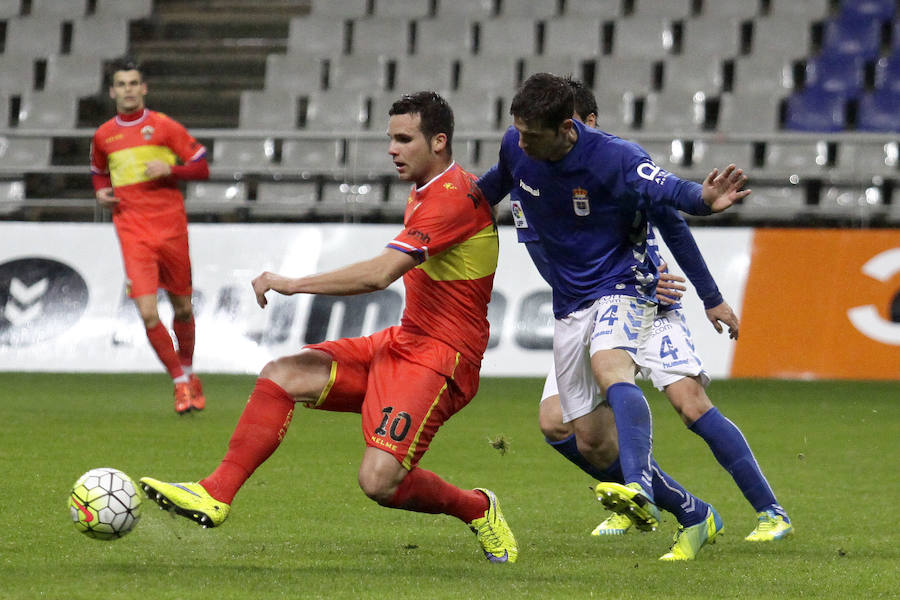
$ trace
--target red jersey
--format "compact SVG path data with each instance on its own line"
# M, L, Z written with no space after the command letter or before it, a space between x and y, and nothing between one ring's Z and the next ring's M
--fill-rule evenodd
M125 120L118 115L100 126L94 134L91 151L91 170L94 175L109 175L116 196L121 200L113 210L113 220L119 235L131 235L143 238L165 239L185 234L187 228L187 219L184 207L184 200L175 177L171 176L152 179L145 174L146 162L153 160L161 160L171 165L199 160L205 156L206 149L193 138L181 124L162 113L144 109L143 114L135 120Z
M416 334L428 336L444 342L474 364L479 366L488 342L489 330L487 314L499 252L498 234L488 204L475 184L475 178L454 162L440 175L421 188L412 189L404 217L405 229L389 243L387 247L404 252L416 258L420 265L404 274L406 299L400 327Z

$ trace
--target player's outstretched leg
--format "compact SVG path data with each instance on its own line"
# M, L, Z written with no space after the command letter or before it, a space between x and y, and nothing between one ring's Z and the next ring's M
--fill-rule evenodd
M724 528L722 520L713 507L709 506L706 518L701 523L688 527L680 526L674 537L674 543L669 551L659 558L663 561L674 561L693 560L704 545L714 543L716 536L721 534Z
M190 519L196 522L205 528L220 526L228 516L230 511L230 505L219 501L214 498L198 483L167 483L148 477L142 477L140 481L141 487L149 499L155 501L160 507Z
M748 535L743 539L753 542L761 542L776 541L784 539L793 535L793 527L788 518L770 509L758 513L758 520L756 528Z
M628 517L640 531L654 531L659 527L660 513L656 505L648 496L639 483L632 483L625 485L613 482L599 482L594 490L598 500L608 509L614 512Z
M517 543L513 534L501 511L498 500L492 491L481 488L474 488L488 497L489 505L483 517L477 518L469 523L470 529L475 533L487 559L492 562L502 563L507 562L512 563L516 562L518 551Z

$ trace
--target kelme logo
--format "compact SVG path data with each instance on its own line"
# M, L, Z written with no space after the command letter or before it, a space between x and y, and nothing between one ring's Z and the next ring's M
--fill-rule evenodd
M88 298L87 285L80 275L70 267L54 260L39 258L24 258L0 264L0 345L15 346L26 346L58 336L75 324L86 310Z

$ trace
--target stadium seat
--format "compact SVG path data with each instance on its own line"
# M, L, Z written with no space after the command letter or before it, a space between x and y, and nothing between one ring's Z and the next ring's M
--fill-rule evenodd
M538 56L528 56L524 58L523 69L523 80L529 76L536 73L545 72L552 73L563 76L570 74L579 79L583 79L584 75L582 66L584 61L580 57L566 54L546 54Z
M431 16L431 0L376 0L374 4L374 15L377 17L403 17L409 19L418 19Z
M752 48L750 56L764 60L783 62L790 59L808 56L811 47L812 35L812 28L808 19L804 16L796 17L785 15L777 18L771 17L756 20L753 25L752 32Z
M465 92L461 90L445 96L454 112L455 126L455 132L473 132L477 133L498 129L504 129L511 124L511 117L507 117L508 105L502 97L493 92L487 92L475 90Z
M819 197L819 202L816 212L818 216L826 218L852 219L864 222L883 212L885 208L882 193L878 187L861 185L831 185L824 188Z
M487 171L490 167L497 163L498 159L501 142L501 136L494 138L481 138L476 140L468 159L468 164L463 164L463 167L476 174L480 175Z
M370 139L350 139L348 145L346 159L346 169L348 174L353 177L369 177L379 175L389 175L396 172L391 157L388 153L388 140L386 136L384 138Z
M268 91L274 91L279 90L292 92L296 94L309 92L313 90L321 90L323 81L323 68L322 59L306 55L290 54L269 54L266 58L266 67L264 88Z
M389 190L385 204L382 208L386 217L392 221L401 221L408 203L411 190L411 184L397 180L391 181Z
M767 53L759 53L748 56L740 57L734 61L733 66L732 92L736 95L774 96L781 97L791 92L795 86L792 62L780 56Z
M21 14L21 4L20 0L0 0L0 19L5 19L18 16Z
M46 67L45 90L58 90L72 92L80 96L88 96L100 93L103 89L103 68L99 58L80 55L73 55L55 55L48 57Z
M247 201L246 185L242 182L194 181L189 181L186 186L185 201L185 208L188 214L225 214L234 212L239 208L244 207Z
M364 55L379 54L395 57L410 53L412 46L412 22L407 18L400 17L388 18L371 17L373 18L355 20L352 25L352 36L351 53Z
M685 158L684 145L682 140L646 140L638 143L647 153L656 165L664 169L672 171L678 171L685 165Z
M34 58L30 56L20 56L8 53L0 54L0 89L4 93L20 93L33 89L35 83Z
M807 60L805 68L806 77L805 88L820 93L839 96L845 99L854 99L863 91L865 74L863 57L857 55L847 54L828 53L818 55Z
M494 16L495 4L493 0L437 0L436 18L440 20L452 16L463 16L475 19L482 19Z
M736 18L744 20L751 19L757 16L759 11L758 3L744 0L715 0L703 2L701 14L705 17L721 17Z
M268 91L246 90L241 93L239 108L239 126L244 129L254 129L282 131L295 128L297 123L297 99L293 93L286 91Z
M837 164L841 171L850 174L866 173L874 176L893 177L900 175L900 143L896 141L873 140L869 141L857 140L844 140L837 146Z
M260 139L222 138L214 141L213 148L211 167L240 171L247 170L262 170L272 166L274 154L274 142L273 138Z
M384 54L373 53L358 53L351 55L339 55L328 58L328 79L329 89L351 92L360 92L379 93L387 88L390 58Z
M896 0L842 0L840 4L840 14L850 18L873 19L883 22L893 19L897 13L898 8Z
M619 57L626 57L652 59L659 59L665 56L672 48L673 38L670 19L651 14L644 18L633 16L616 21L613 30L612 55Z
M76 94L65 91L49 91L29 92L22 94L18 120L20 129L67 129L76 127L77 107Z
M828 14L831 4L831 0L770 0L769 5L769 16L774 18L789 17L802 17L806 19L808 23L824 18Z
M754 144L751 140L737 141L715 141L699 140L694 142L691 163L691 170L695 172L695 179L701 179L714 168L723 169L731 162L752 176L754 163Z
M598 113L595 128L615 134L621 134L635 126L635 94L631 92L624 92L613 89L607 89L601 85L599 89L595 91L595 96L598 106Z
M454 58L471 54L473 50L473 20L466 15L451 14L430 19L416 21L416 30L415 55L441 56Z
M397 61L393 88L396 92L393 96L420 90L432 90L443 92L452 89L456 62L456 58L450 55L416 55L403 57ZM392 97L391 102L396 98Z
M518 83L518 72L519 58L506 54L480 55L461 61L458 90L471 93L479 90L503 93L509 93L510 97L515 90Z
M706 116L706 96L700 92L692 92L676 91L669 93L658 93L654 92L647 95L645 99L642 127L644 131L659 133L666 132L676 133L683 132L697 132L703 129Z
M36 16L28 17L14 17L6 20L6 29L5 52L14 52L16 55L47 58L48 56L60 53L62 32L61 24L58 20L41 18Z
M806 191L804 187L797 185L772 186L764 185L754 185L751 194L731 209L734 213L746 220L794 219L806 210Z
M24 181L18 180L0 180L0 215L6 215L16 210L25 199L25 186Z
M779 107L781 100L781 95L774 95L770 93L757 94L733 93L721 94L719 101L719 112L715 130L722 132L743 132L773 133L779 129Z
M823 140L811 140L803 138L796 140L770 141L766 143L764 155L764 167L769 174L804 174L819 173L829 165L828 144Z
M71 54L78 56L86 56L110 59L119 57L127 53L129 40L129 28L127 20L120 16L104 16L97 15L73 21L73 27L71 49Z
M557 15L557 0L504 0L499 3L500 9L499 14L496 16L503 19L516 18L529 18L533 20L540 20L552 18Z
M358 131L368 126L368 97L360 93L349 93L339 89L324 91L308 95L305 118L305 129L317 131Z
M553 56L574 56L586 58L590 58L600 55L602 51L602 21L599 17L578 16L547 20L545 26L543 44L543 54Z
M342 217L345 222L356 222L363 218L371 216L378 212L384 203L384 192L383 187L379 182L363 181L349 181L341 179L334 181L327 181L323 183L321 201L316 210L318 215L329 217Z
M42 18L46 17L59 20L76 17L80 17L85 15L87 10L87 4L86 0L30 0L30 16L38 18Z
M659 17L669 19L683 19L691 16L693 11L693 0L667 0L663 3L656 0L635 0L635 4L633 10L633 17Z
M289 182L272 182L267 181L258 183L256 200L248 204L250 215L270 217L299 218L307 217L313 214L318 204L318 194L316 182L311 181Z
M480 23L480 36L477 51L479 55L495 56L506 55L511 57L537 54L537 27L534 18L518 17L487 20Z
M323 17L314 11L312 16L304 17L295 17L290 20L287 44L287 54L298 54L311 57L322 55L334 55L343 53L349 46L349 40L346 30L345 21L335 17Z
M603 19L614 19L623 16L623 3L619 0L566 0L564 16L569 17L599 17Z
M14 137L0 136L0 169L14 169L20 171L26 169L36 169L50 164L52 139L42 137Z
M314 17L343 18L356 18L363 17L369 14L369 0L312 0L311 13Z
M153 9L153 0L95 0L95 14L106 16L124 17L129 20L135 20L150 17Z
M896 93L900 93L900 51L896 51L888 56L882 58L876 63L875 76L875 89L890 89ZM898 29L898 35L900 35L900 29Z
M681 54L686 55L731 58L739 55L741 51L741 18L711 16L709 17L696 17L685 21L682 36Z
M654 89L654 62L650 61L643 57L601 56L595 63L594 88L604 90L613 90L620 93L629 92L639 95L645 95Z
M882 23L878 19L859 16L852 16L847 13L840 13L836 18L830 19L825 28L822 49L822 53L844 54L860 57L865 61L875 60L880 52Z
M863 94L859 102L857 112L857 129L861 131L878 132L886 132L900 133L900 92L887 87Z
M329 135L321 138L286 139L282 144L281 161L282 167L294 170L304 176L309 176L315 174L340 172L343 168L343 144L341 140Z
M789 96L786 100L784 129L796 131L821 132L841 132L847 127L845 99L840 95L824 93L816 89L806 89Z
M663 89L666 93L673 92L694 92L701 91L714 96L721 92L724 80L723 76L724 72L722 62L713 56L705 55L682 55L668 58L663 64Z

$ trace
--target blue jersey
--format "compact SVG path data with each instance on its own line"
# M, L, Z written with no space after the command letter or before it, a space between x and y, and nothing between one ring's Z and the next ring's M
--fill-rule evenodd
M529 158L518 146L519 133L513 126L504 134L498 162L477 182L486 197L494 205L512 191L514 218L524 221L547 259L538 268L553 290L554 315L559 319L605 295L626 294L655 302L657 270L648 253L647 240L648 208L658 210L663 219L672 216L662 208L668 206L693 214L709 214L709 208L702 202L700 184L682 180L655 165L642 148L615 136L588 128L574 120L578 138L571 150L560 161L542 161Z

